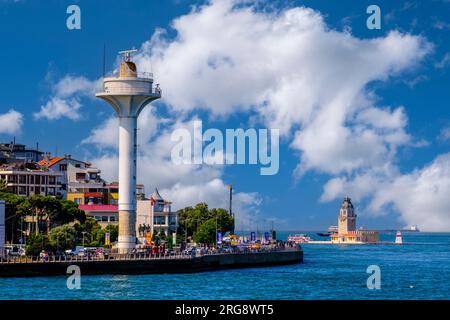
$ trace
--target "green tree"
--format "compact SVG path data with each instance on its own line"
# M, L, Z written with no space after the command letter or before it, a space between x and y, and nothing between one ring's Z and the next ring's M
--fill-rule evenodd
M97 246L100 244L97 240L97 234L100 232L101 228L100 224L92 217L87 217L83 224L75 223L74 227L77 233L77 245L83 245L83 237L84 239L84 246Z
M207 244L214 244L215 242L216 226L216 222L214 218L211 218L205 222L200 226L198 231L194 234L194 239L196 243Z
M0 192L0 199L5 201L5 223L6 239L16 243L18 237L15 237L16 230L21 227L20 220L22 218L18 212L17 207L20 204L24 201L24 198L8 192Z
M218 230L222 232L224 234L231 231L233 227L234 221L233 217L230 215L228 211L221 208L216 208L218 209L212 209L210 210L211 218L217 219Z
M53 217L53 223L59 224L60 225L69 223L75 221L79 221L82 225L86 220L86 216L84 211L78 208L78 204L72 201L64 200L66 199L62 199L58 201L61 203L61 210L57 215Z
M38 256L41 251L43 250L48 251L52 251L53 249L49 241L49 239L47 235L41 234L31 234L27 241L26 252L27 255Z
M180 240L186 241L186 236L194 238L195 241L201 243L215 243L216 225L217 220L217 230L223 233L231 231L234 223L233 217L229 213L229 212L221 208L209 209L206 203L200 203L193 207L187 207L178 211L179 219L179 227L177 231ZM211 219L214 223L214 228L211 227ZM204 226L207 222L209 224Z
M49 235L49 242L52 247L57 250L64 250L71 249L75 246L77 239L77 232L74 226L67 224L52 229Z
M17 207L18 212L23 216L31 215L34 223L34 233L37 235L44 224L48 235L50 229L51 221L56 218L61 211L62 207L60 201L52 197L48 196L35 195L28 197L21 203Z

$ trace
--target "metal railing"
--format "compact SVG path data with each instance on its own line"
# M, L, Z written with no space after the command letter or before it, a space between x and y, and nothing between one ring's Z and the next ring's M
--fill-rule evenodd
M153 73L151 72L137 72L137 78L152 80L153 80ZM117 77L118 79L120 72L119 74L119 70L114 70L114 72L112 74L104 76L107 77Z
M149 254L151 253L141 254L137 253L135 254L116 254L105 256L60 256L38 257L34 256L30 257L0 257L0 264L6 264L51 263L76 263L83 262L106 261L135 261L150 260L173 259L192 259L192 255L186 255L182 253L172 254Z
M49 256L44 258L35 256L29 257L0 257L0 264L9 264L58 263L79 263L101 261L107 261L111 262L116 261L136 261L170 259L193 259L197 257L217 255L240 254L256 254L272 252L293 251L300 250L298 246L294 247L265 247L257 249L241 250L234 250L230 252L217 251L212 249L208 250L197 249L195 256L190 253L188 254L183 252L167 253L140 253L120 254L116 253L103 256L97 256L93 255L87 256Z
M153 94L157 96L161 96L162 95L162 91L160 87L156 86L145 86L130 88L130 86L122 86L115 84L114 86L110 87L104 84L99 91L98 89L97 92L102 93L112 93L116 94L118 93L131 94L142 93L149 94L147 93Z

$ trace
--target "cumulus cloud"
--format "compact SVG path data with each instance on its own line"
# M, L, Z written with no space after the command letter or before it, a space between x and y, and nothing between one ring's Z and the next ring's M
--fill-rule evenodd
M439 135L438 139L442 141L450 141L450 127L446 127L446 128L441 129L441 131Z
M450 230L450 203L448 196L450 193L450 153L448 153L437 157L434 161L422 168L416 170L411 173L397 176L392 182L383 184L375 193L375 195L368 208L377 213L383 213L385 208L391 205L400 212L402 221L409 225L419 225L422 230L431 231L446 231Z
M164 30L160 30L154 34L151 40L143 44L137 62L143 68L153 68L164 90L164 100L174 111L183 112L199 109L207 109L212 115L226 116L238 111L255 111L261 120L269 127L278 128L288 137L294 128L294 138L289 146L300 155L299 165L295 172L297 178L309 170L335 174L381 164L395 156L396 147L411 143L411 138L405 130L407 119L403 108L377 107L375 94L366 88L372 81L385 81L416 65L432 48L422 37L392 31L384 37L372 39L359 39L348 33L329 29L319 12L303 7L290 8L276 12L260 12L247 2L227 0L215 0L203 6L194 8L190 14L175 19L171 25L177 34L175 39L168 39Z
M2 114L0 114L0 134L15 134L21 131L21 130L23 123L23 114L13 109L11 109L7 112Z
M138 174L138 182L145 185L147 193L152 192L155 187L159 188L160 192L165 198L174 201L173 209L194 205L199 202L206 202L212 207L228 208L228 197L226 184L222 179L223 167L217 166L174 164L171 159L171 150L176 142L171 140L171 134L175 129L184 128L193 133L195 118L190 120L169 120L156 116L154 106L147 106L142 112L138 120L138 139L139 149L137 166ZM90 135L83 140L83 144L93 144L101 150L101 156L90 160L102 170L102 176L111 182L117 180L118 166L118 123L117 118L111 117L92 130ZM242 228L249 226L249 222L258 214L258 208L261 202L261 196L257 193L251 193L237 192L234 197L234 206L238 214L237 225Z
M387 168L383 171L370 170L367 172L350 177L336 177L331 179L325 184L321 200L328 201L350 194L358 202L365 199L367 204L362 210L362 214L366 215L379 216L390 214L393 210L399 214L399 220L404 226L417 225L424 231L450 231L450 203L447 198L450 193L450 153L439 156L429 164L415 170L410 173L402 174L394 167Z
M89 98L94 98L95 94L95 90L98 86L100 80L96 80L92 81L82 76L76 76L66 75L57 82L52 84L52 95L44 105L42 105L39 112L34 113L35 120L44 118L50 120L56 120L64 117L73 120L79 120L81 117L80 109L82 106L81 99L86 97Z

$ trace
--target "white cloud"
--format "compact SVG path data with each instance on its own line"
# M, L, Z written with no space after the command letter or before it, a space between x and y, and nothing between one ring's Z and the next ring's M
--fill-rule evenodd
M448 198L450 191L450 153L437 157L433 162L410 173L402 174L394 167L388 167L383 171L370 170L362 174L358 174L351 178L347 177L340 177L332 178L325 184L321 200L328 201L343 197L345 195L351 195L358 203L364 199L368 200L368 205L362 210L362 214L380 216L390 214L393 210L398 213L400 222L406 226L417 225L424 231L450 231L450 202Z
M414 171L410 174L400 175L394 179L391 183L385 184L377 190L369 208L378 213L382 213L384 208L391 205L401 214L402 221L408 225L418 225L422 230L431 231L446 231L450 230L450 203L449 199L450 189L450 153L437 157L433 162L422 168Z
M175 142L171 141L171 133L177 128L185 128L192 132L194 119L187 121L178 120L174 121L168 121L156 116L153 106L147 106L141 114L138 120L138 130L139 152L137 165L138 173L138 183L143 183L148 194L152 192L155 187L159 188L161 194L167 199L173 201L173 209L194 205L199 202L206 202L211 207L217 207L228 208L228 200L226 183L221 179L223 172L223 166L189 165L176 165L171 160L171 150ZM116 118L112 117L92 130L90 135L82 143L95 145L102 151L100 156L90 160L101 169L103 178L112 181L117 180L118 166L117 148L118 144L118 122ZM250 217L258 214L258 208L261 202L261 197L256 193L249 193L237 192L234 197L234 207L238 213L237 225L242 228L249 226Z
M445 127L447 128L443 128L440 133L438 138L440 139L438 140L445 141L450 141L450 127Z
M13 109L11 109L7 112L2 114L0 114L0 134L15 134L20 132L23 124L23 114Z
M62 78L56 83L52 84L52 95L46 103L40 107L40 111L34 114L35 119L40 119L44 118L50 120L56 120L65 117L72 120L79 120L81 117L80 109L82 106L81 100L83 97L94 98L95 96L95 91L99 84L99 80L92 81L82 76L75 76L67 75Z
M292 130L296 130L290 147L300 155L300 162L296 172L297 177L310 170L335 174L381 165L386 161L391 161L398 146L412 144L411 138L405 130L407 119L403 108L379 108L375 105L377 96L366 88L372 81L385 81L416 65L432 48L422 37L392 31L384 37L372 39L359 39L349 33L329 29L319 12L303 7L299 7L273 12L256 11L249 1L215 0L203 6L194 8L190 14L175 19L172 24L178 36L174 39L166 39L164 30L157 31L149 41L143 44L137 61L140 68L153 70L164 91L164 100L174 111L185 112L202 108L217 116L227 116L236 111L255 111L268 126L280 129L288 138Z
M441 69L447 67L449 64L450 66L450 52L447 52L440 61L435 63L435 67L439 69Z

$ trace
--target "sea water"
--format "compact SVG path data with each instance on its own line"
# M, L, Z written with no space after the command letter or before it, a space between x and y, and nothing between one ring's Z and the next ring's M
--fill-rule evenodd
M80 290L68 290L65 277L11 278L0 278L0 299L450 299L450 233L403 233L403 245L327 245L309 244L303 245L304 260L302 264L283 266L240 269L189 274L145 275L118 275L82 276ZM381 274L379 290L367 288L367 268L371 265L379 266ZM381 234L381 240L394 242L395 232ZM287 239L288 232L278 232L278 238ZM321 239L313 232L303 232L317 240Z

